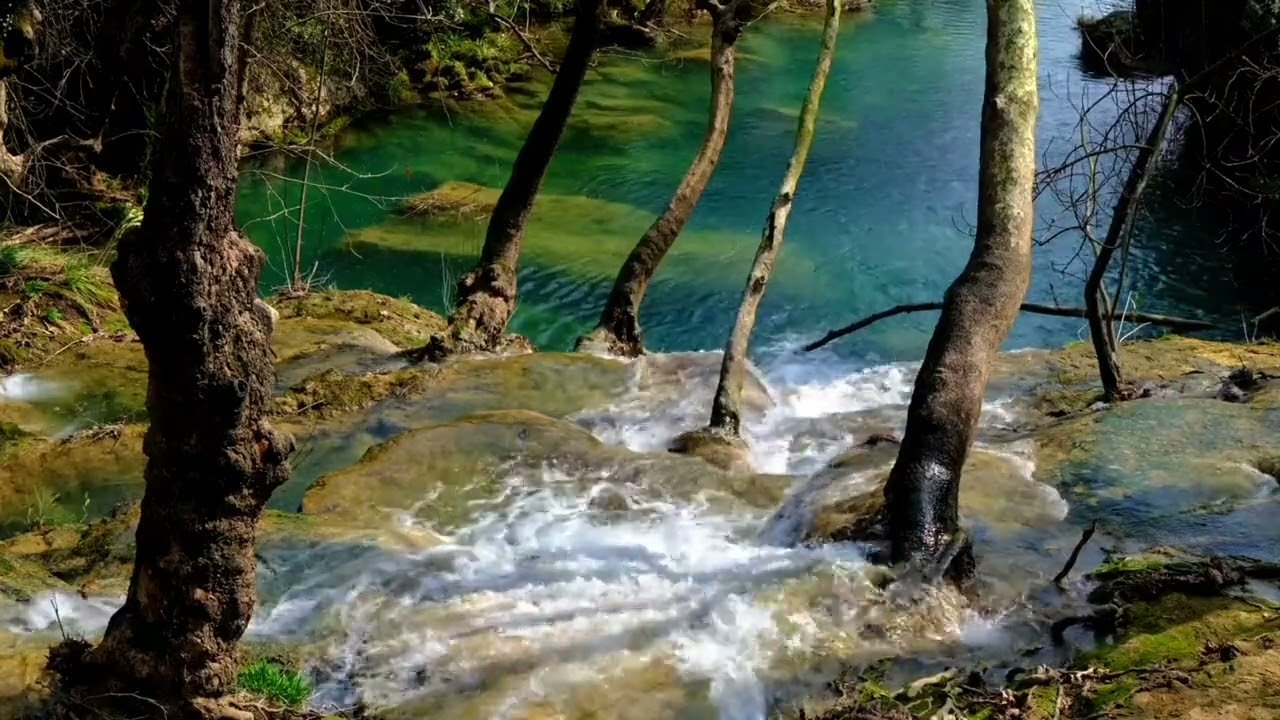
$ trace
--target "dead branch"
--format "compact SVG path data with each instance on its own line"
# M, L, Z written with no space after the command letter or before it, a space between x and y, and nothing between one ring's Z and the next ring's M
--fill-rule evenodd
M1054 585L1061 587L1061 583L1068 575L1074 567L1084 546L1088 543L1096 531L1097 527L1097 520L1095 519L1085 531L1071 553L1066 563L1059 573L1054 577L1053 581Z
M838 339L863 329L884 319L911 313L942 310L943 305L940 301L926 303L904 304L872 314L842 328L830 331L822 338L803 346L802 351L809 352L816 350ZM1215 327L1214 323L1203 320L1137 312L1130 312L1122 315L1112 313L1109 319L1115 321L1123 319L1138 323L1145 323L1177 330L1189 331L1206 330ZM1087 309L1078 307L1063 307L1024 302L1020 307L1021 312L1035 314L1061 317L1082 318L1087 317Z
M512 31L533 57L541 65L551 74L556 74L557 70L539 51L530 38L514 23L507 18L498 13L490 11L489 15L500 24Z

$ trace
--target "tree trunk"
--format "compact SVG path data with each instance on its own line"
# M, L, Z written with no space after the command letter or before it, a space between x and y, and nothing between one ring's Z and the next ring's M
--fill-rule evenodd
M638 314L650 281L693 213L718 165L726 140L731 117L735 90L734 76L737 42L744 27L736 12L737 2L723 8L712 6L713 26L711 32L711 95L708 128L701 147L667 207L648 229L622 265L595 330L578 342L580 350L591 349L629 357L639 356L643 351L643 341Z
M1035 165L1035 132L1038 110L1036 13L1034 0L988 0L987 79L982 121L977 232L970 261L945 294L944 306L915 383L904 437L886 488L893 561L929 569L930 578L946 574L961 581L973 572L972 548L957 519L960 475L977 426L991 365L1013 324L1030 282Z
M275 431L264 419L276 379L269 347L271 317L257 296L257 282L266 257L237 231L234 222L243 62L240 56L241 6L239 0L181 0L175 25L176 37L169 87L161 118L142 228L122 238L112 272L126 315L142 342L149 364L146 485L137 532L135 565L125 605L112 617L102 642L85 656L81 675L68 680L100 693L132 693L164 703L177 717L210 718L237 715L218 701L236 681L236 644L250 621L256 598L256 524L271 491L288 477L292 438Z
M735 324L725 349L719 381L713 401L709 430L717 434L740 437L741 423L740 405L750 337L755 323L757 312L782 244L794 197L812 145L822 97L834 57L841 13L840 0L827 0L827 9L819 57L801 109L794 150L779 190L772 205L744 292Z
M13 190L21 190L26 168L26 157L21 154L11 154L5 145L5 134L9 123L7 82L0 79L0 181L4 181L4 187L0 189L0 197L8 197Z
M598 42L603 18L604 0L578 0L576 20L567 49L548 96L516 159L509 179L493 210L479 262L475 270L460 279L456 307L450 319L450 352L494 350L499 346L517 302L519 254L528 219L541 185L567 124Z
M31 61L36 51L36 44L41 17L32 0L0 0L0 79L9 76Z
M1107 401L1114 402L1124 398L1123 380L1114 328L1107 318L1104 282L1114 255L1128 240L1137 216L1143 192L1166 143L1180 100L1180 95L1176 86L1170 90L1161 113L1156 122L1149 131L1146 140L1129 171L1125 185L1113 211L1106 237L1100 248L1085 285L1085 298L1088 323L1099 370L1099 374Z

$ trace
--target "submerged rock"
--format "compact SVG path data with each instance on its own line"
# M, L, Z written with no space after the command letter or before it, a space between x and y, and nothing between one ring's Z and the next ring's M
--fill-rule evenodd
M697 457L720 469L732 472L750 472L752 465L749 446L745 440L739 436L711 428L702 428L680 434L674 438L669 448L670 452Z
M447 327L447 321L438 314L410 302L363 290L328 290L294 298L278 299L273 301L281 316L281 323L286 325L293 319L327 320L358 325L373 331L399 349L408 349L424 343L432 336L441 332Z
M884 526L884 488L897 453L897 447L889 442L854 448L837 458L794 490L761 531L761 540L773 544L788 545L800 542L871 541L887 539ZM1025 460L1016 456L980 448L972 451L963 471L960 499L960 508L965 524L976 524L989 532L1008 534L1030 528L1043 528L1058 525L1066 515L1067 506L1053 489L1038 482L1032 476L1032 466Z

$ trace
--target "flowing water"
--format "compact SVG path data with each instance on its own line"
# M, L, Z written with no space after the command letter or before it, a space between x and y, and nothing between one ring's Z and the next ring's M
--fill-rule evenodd
M1115 519L1081 564L1096 562L1100 546L1127 547L1150 537L1219 552L1274 553L1278 540L1266 519L1276 499L1275 482L1246 465L1247 453L1280 430L1280 414L1191 400L1133 405L1069 437L1075 451L1049 485L1018 398L1033 381L1010 375L991 393L961 506L982 558L985 586L977 606L945 592L910 605L883 595L862 544L796 544L813 521L811 501L839 488L872 488L893 457L872 454L837 478L823 468L855 441L901 428L914 370L933 318L888 322L819 357L797 357L787 349L845 320L897 303L937 299L971 248L985 21L981 0L882 1L874 14L845 28L814 152L756 338L761 373L747 430L759 475L733 476L662 451L673 435L703 422L716 371L714 349L723 342L764 216L789 151L798 106L818 43L815 22L772 18L753 26L743 40L737 110L726 157L686 236L664 266L643 310L649 347L665 352L625 367L548 354L469 367L463 379L424 399L386 401L357 421L312 436L295 483L278 494L276 505L293 509L314 478L328 473L338 515L367 534L267 534L260 606L249 639L292 646L306 660L322 707L365 703L404 718L656 718L759 720L786 703L815 694L844 666L891 656L904 677L960 661L1001 665L1051 660L1043 645L1045 615L1075 598L1040 592L1085 523L1099 515ZM514 328L545 348L566 349L593 321L618 264L667 198L701 137L707 89L705 59L614 54L595 67L529 230ZM500 187L544 86L535 82L498 103L448 104L363 123L343 135L309 203L305 265L342 288L369 288L445 311L453 278L475 260L484 220L398 218L394 200L453 181ZM1132 270L1145 308L1229 318L1242 302L1195 215L1164 197L1144 226ZM1062 134L1075 122L1071 99L1091 83L1075 67L1074 3L1041 1L1043 139ZM296 227L281 210L297 203L298 164L276 160L250 166L243 182L240 215L280 271ZM1079 281L1057 272L1076 252L1073 243L1038 248L1032 299L1073 301ZM56 621L43 599L0 610L0 629L40 640L53 634ZM1080 322L1030 317L1019 322L1010 346L1057 346L1078 337ZM61 621L90 633L100 630L114 601L61 596ZM0 385L3 397L43 397L51 388L21 376ZM530 409L563 421L509 414Z

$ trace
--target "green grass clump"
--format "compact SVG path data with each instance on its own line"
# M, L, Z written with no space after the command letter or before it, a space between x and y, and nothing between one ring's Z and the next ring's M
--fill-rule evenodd
M270 661L260 660L242 668L238 680L239 688L245 692L261 697L265 700L291 708L300 708L310 699L312 692L311 682L300 673L288 670Z

